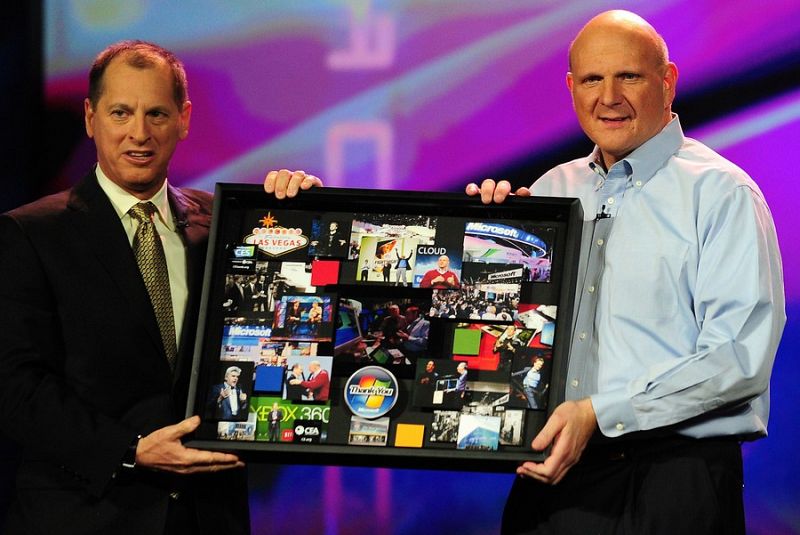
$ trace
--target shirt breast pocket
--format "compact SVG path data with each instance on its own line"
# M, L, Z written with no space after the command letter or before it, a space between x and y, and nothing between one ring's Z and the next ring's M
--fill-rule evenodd
M606 264L605 282L610 293L608 300L613 315L635 321L639 319L666 320L678 314L681 304L685 299L685 282L688 245L672 240L650 245L638 244L634 247L628 247L612 256L616 261Z

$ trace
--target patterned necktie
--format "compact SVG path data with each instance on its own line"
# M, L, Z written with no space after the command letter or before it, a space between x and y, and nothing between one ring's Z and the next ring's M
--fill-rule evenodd
M161 240L154 223L153 216L156 212L156 208L152 202L143 202L135 205L128 212L132 218L138 222L133 241L133 250L154 310L170 368L174 371L177 355L177 346L168 272L165 254Z

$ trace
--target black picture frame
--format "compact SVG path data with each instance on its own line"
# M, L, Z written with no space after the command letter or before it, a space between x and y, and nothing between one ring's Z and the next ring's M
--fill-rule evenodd
M487 205L461 194L447 193L320 188L303 192L294 199L277 200L255 185L217 184L186 413L206 416L187 445L198 448L236 452L247 459L278 463L404 467L511 472L520 461L545 459L546 452L533 452L528 446L550 413L564 398L583 215L579 200L567 198L512 197L500 205ZM496 432L502 413L493 421L492 411L524 410L522 438L498 443L491 430L458 443L430 439L435 407L418 407L414 400L427 358L468 362L469 422L490 421ZM357 410L346 402L356 390L343 391L349 376L368 366L390 370L396 379L394 404L386 414L391 424L371 426L371 439L386 446L352 444L351 421ZM209 393L220 381L220 371L228 363L245 362L253 372L253 381L247 376L249 420L225 421L208 418ZM408 328L388 310L395 306L409 317L433 300L434 289L422 286L437 278L428 273L432 260L451 280L438 279L436 310L428 309L429 330L421 352L396 331ZM537 358L546 360L536 398L525 395L521 380ZM437 382L450 411L458 372ZM327 390L308 386L326 374ZM454 257L444 269L441 256ZM521 433L506 425L501 433ZM502 396L503 380L508 383L508 395ZM289 386L303 394L287 394ZM546 406L532 409L530 403Z

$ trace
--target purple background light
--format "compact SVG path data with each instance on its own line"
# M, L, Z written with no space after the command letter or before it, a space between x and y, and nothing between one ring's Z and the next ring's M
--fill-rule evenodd
M322 2L177 2L118 0L80 2L47 0L44 4L47 107L67 113L80 126L87 65L105 45L125 37L152 40L174 50L186 63L194 109L190 137L180 145L169 172L171 182L212 190L214 182L262 182L264 172L275 167L300 168L324 177L329 185L404 189L459 190L469 181L511 170L520 184L536 178L532 170L587 153L564 83L567 44L587 18L603 10L621 6L641 13L663 34L680 69L677 107L689 135L701 139L749 172L761 187L772 209L782 247L789 318L773 376L770 438L745 446L748 534L800 534L800 467L795 395L800 369L793 355L800 351L797 319L800 309L800 279L796 206L800 193L794 159L800 152L800 82L773 87L769 75L800 57L800 2L782 0L755 5L742 1L489 1L481 0ZM318 533L328 535L373 532L391 535L431 532L477 534L495 533L512 475L425 471L252 464L251 471L253 532ZM74 183L94 160L92 141L79 136L69 140L75 147L52 180L52 189ZM740 93L762 78L768 81L756 93Z

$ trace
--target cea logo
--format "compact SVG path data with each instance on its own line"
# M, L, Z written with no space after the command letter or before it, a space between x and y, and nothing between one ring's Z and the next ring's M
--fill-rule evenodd
M301 420L299 419L294 422L293 431L294 429L293 442L298 443L318 443L321 441L322 433L322 424L320 421L312 420Z

